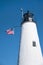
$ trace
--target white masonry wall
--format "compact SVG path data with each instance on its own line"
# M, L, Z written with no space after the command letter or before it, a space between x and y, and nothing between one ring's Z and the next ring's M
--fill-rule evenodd
M37 31L37 27L35 23L33 22L27 22L23 24L22 27L21 39L20 48L19 61L19 65L42 65L42 54L40 44L38 35ZM34 43L35 41L35 45L34 47Z

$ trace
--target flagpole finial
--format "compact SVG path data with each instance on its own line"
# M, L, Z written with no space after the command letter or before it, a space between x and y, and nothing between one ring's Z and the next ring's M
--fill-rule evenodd
M22 17L23 19L23 8L19 9L21 10Z

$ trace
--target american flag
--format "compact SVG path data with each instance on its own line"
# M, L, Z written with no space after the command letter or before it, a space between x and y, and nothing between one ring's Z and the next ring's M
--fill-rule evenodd
M12 28L9 29L8 30L7 28L6 33L10 35L13 34L14 34L14 29Z

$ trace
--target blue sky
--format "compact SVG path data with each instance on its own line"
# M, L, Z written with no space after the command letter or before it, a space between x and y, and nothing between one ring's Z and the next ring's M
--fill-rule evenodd
M43 53L43 0L5 0L7 1L3 0L0 0L0 64L3 65L17 65L18 55L20 41L20 37L21 33L20 35L21 31L21 28L20 27L16 27L16 28L13 27L16 26L20 26L20 25L22 21L20 9L23 8L24 12L24 13L28 10L33 13L34 13L34 20L36 21L37 25L38 33L40 41L41 48L42 50L42 55ZM7 31L5 30L9 28L13 28L14 28L14 32L16 33L13 35L7 35L5 31Z

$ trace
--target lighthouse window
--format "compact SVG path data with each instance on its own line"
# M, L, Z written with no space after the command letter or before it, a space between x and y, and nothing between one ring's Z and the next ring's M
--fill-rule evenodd
M36 43L37 42L33 41L33 46L36 47Z

